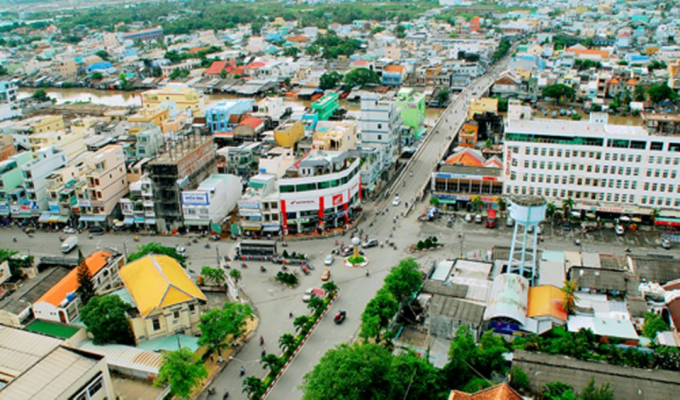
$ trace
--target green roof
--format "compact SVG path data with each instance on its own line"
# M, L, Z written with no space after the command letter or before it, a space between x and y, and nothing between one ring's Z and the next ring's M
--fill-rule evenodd
M80 329L73 327L59 324L38 320L25 327L26 330L34 332L41 333L60 338L67 339L73 336Z

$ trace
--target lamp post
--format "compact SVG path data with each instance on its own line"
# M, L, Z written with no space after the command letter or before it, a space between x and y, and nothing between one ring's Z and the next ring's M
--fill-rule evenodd
M353 245L354 249L353 259L356 261L358 259L359 255L359 246L361 242L359 238L357 237L353 237L351 240L351 244Z

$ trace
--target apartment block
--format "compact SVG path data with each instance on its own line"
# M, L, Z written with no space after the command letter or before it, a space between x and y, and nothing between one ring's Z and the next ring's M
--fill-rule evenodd
M129 189L127 181L127 174L123 149L121 145L109 145L94 153L89 160L90 167L84 178L86 185L81 187L78 193L79 222L83 225L89 225L105 223L121 198L127 194Z

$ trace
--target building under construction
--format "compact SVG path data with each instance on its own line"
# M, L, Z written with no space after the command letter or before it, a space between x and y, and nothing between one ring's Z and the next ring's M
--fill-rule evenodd
M214 144L211 137L192 135L186 140L176 145L160 156L147 164L147 171L153 184L154 204L158 230L162 232L171 230L182 225L181 191L195 189L200 182L216 171L217 156Z

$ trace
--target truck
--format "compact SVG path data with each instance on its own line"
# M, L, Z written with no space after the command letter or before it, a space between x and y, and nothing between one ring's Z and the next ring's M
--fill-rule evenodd
M487 215L486 223L486 227L492 229L496 227L496 210L492 209L489 209Z
M74 235L68 237L62 242L61 247L61 251L62 253L66 254L73 250L78 244L78 237Z

